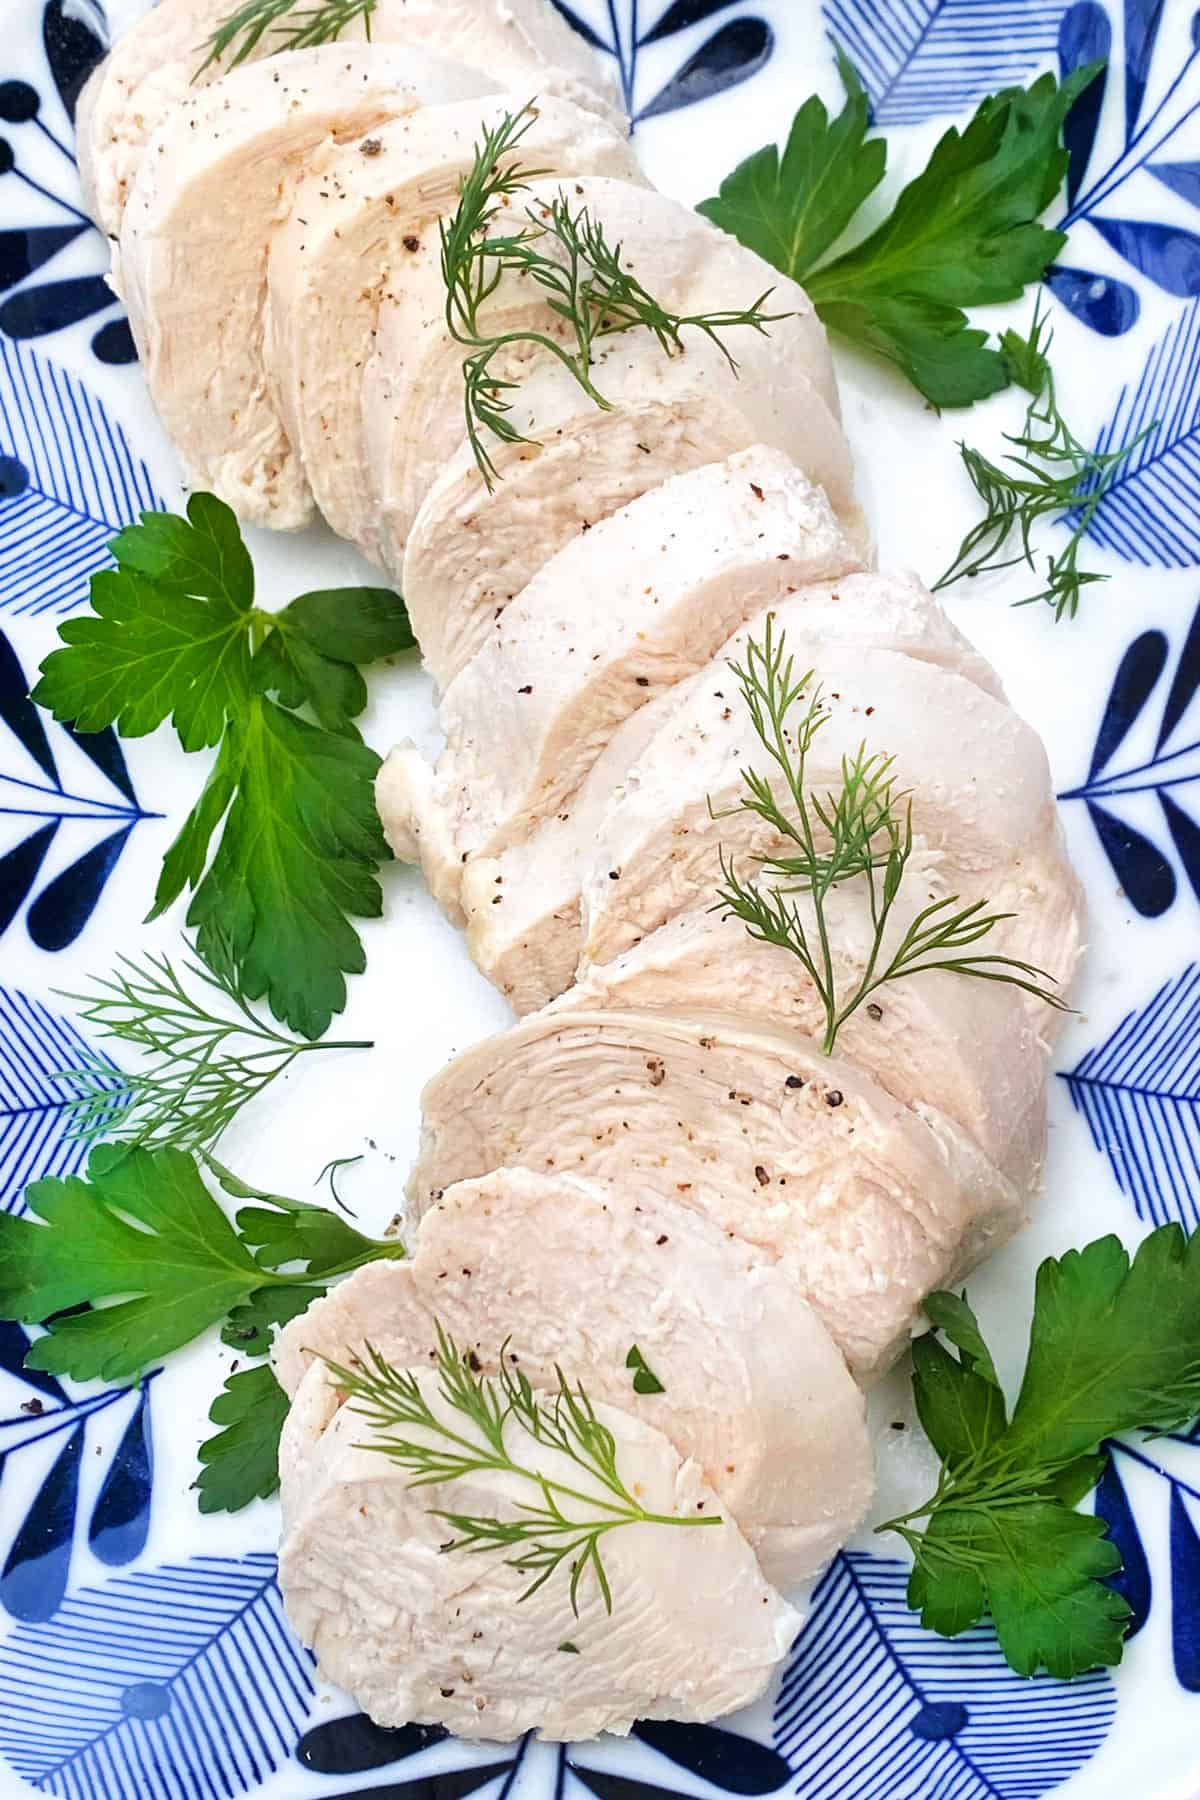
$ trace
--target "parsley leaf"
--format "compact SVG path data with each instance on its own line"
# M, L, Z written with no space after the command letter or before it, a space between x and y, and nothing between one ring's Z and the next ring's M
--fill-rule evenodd
M92 578L92 615L60 627L61 646L47 657L32 697L61 720L88 732L114 725L126 736L145 734L170 717L187 751L220 745L202 794L166 855L151 918L188 889L195 890L187 921L198 929L197 949L213 969L236 978L245 998L267 997L276 1016L308 1037L319 1037L346 1001L345 974L362 971L363 951L351 919L378 916L382 900L375 872L389 854L374 808L373 785L380 758L362 743L352 721L366 706L367 688L357 665L412 648L414 641L403 603L391 590L369 587L313 591L273 614L254 606L254 572L233 512L211 495L196 494L188 502L187 517L149 512L112 543L118 567ZM309 707L316 724L294 710Z
M661 1394L666 1391L662 1382L648 1366L640 1349L635 1344L630 1347L625 1360L625 1366L634 1371L632 1386L636 1394L643 1395Z
M926 1312L958 1351L957 1359L936 1339L923 1339L914 1347L914 1388L919 1415L944 1464L937 1491L926 1505L879 1528L902 1534L915 1554L908 1598L928 1627L950 1636L966 1629L990 1610L1007 1660L1022 1675L1042 1667L1064 1679L1120 1660L1130 1609L1104 1582L1121 1566L1102 1520L1071 1510L1099 1479L1108 1460L1103 1447L1108 1438L1140 1427L1162 1432L1183 1426L1200 1411L1200 1233L1189 1240L1172 1224L1150 1234L1133 1258L1114 1236L1040 1265L1025 1375L1009 1419L989 1355L970 1307L951 1294L931 1295Z
M289 1402L268 1364L262 1364L255 1368L230 1375L209 1411L210 1422L223 1428L200 1446L201 1473L196 1484L200 1512L238 1511L256 1498L268 1498L278 1490L278 1445Z
M104 1144L91 1151L86 1178L47 1178L28 1187L25 1200L34 1219L0 1214L0 1316L33 1324L69 1308L88 1305L91 1310L51 1319L48 1334L33 1343L27 1366L79 1379L127 1380L139 1375L151 1362L197 1337L265 1283L288 1278L267 1276L240 1240L202 1181L193 1158L178 1150L149 1151Z
M963 308L1013 299L1044 272L1066 239L1037 223L1062 182L1067 162L1060 140L1062 122L1078 95L1100 72L1097 62L1075 71L1060 85L1047 73L1026 90L1010 88L984 101L964 130L952 126L939 141L925 169L905 187L888 217L866 238L830 261L821 261L883 175L883 140L866 140L866 99L856 73L840 54L839 63L848 98L842 113L830 121L819 101L809 100L797 116L782 159L770 146L743 162L698 210L805 285L824 323L847 339L893 362L934 405L963 406L1007 386L1011 370L1003 352L986 345L986 333L969 326Z
M326 1291L323 1285L309 1286L275 1286L258 1288L252 1292L246 1302L233 1308L221 1330L221 1341L251 1359L268 1354L274 1331L305 1311L312 1302L322 1297Z
M278 1269L296 1262L306 1262L310 1273L328 1276L346 1273L360 1265L383 1259L405 1257L405 1246L397 1239L369 1239L329 1208L260 1190L245 1183L211 1157L206 1158L225 1191L235 1198L261 1203L239 1209L235 1219L241 1240L254 1248L256 1259L264 1268Z

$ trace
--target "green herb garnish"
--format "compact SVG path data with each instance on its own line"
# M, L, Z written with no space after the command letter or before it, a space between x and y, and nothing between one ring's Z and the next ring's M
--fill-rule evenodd
M228 973L213 973L197 962L185 961L180 974L167 956L150 953L140 960L118 955L113 976L93 980L91 991L64 996L80 1003L80 1016L105 1036L136 1047L148 1058L145 1068L117 1076L116 1094L125 1109L114 1113L114 1069L101 1056L57 1076L68 1089L77 1136L119 1135L124 1142L147 1148L211 1149L239 1111L292 1066L298 1057L309 1052L371 1048L369 1041L297 1040L270 1026L251 1009ZM214 1011L195 984L202 984L226 1001L224 1009Z
M530 442L512 424L510 396L519 384L491 372L495 356L516 343L544 349L567 369L597 408L610 409L590 375L596 344L606 337L641 327L651 333L667 357L681 351L685 330L700 332L720 348L732 368L737 367L720 334L737 325L760 331L782 315L764 312L770 289L744 309L681 316L664 308L621 263L621 246L610 244L601 225L584 206L573 212L561 191L547 210L527 208L518 230L507 235L489 235L489 228L510 199L547 171L520 166L509 156L537 119L533 104L505 117L477 144L473 166L463 181L456 213L439 225L447 327L453 339L470 351L463 364L466 431L479 469L490 489L498 477L484 435L508 444ZM530 327L492 333L481 314L506 275L523 275L545 294L547 307L569 327L566 341Z
M843 758L841 790L821 796L806 785L806 758L829 715L811 669L797 678L784 633L775 634L773 614L768 614L762 643L749 641L744 664L731 664L756 733L775 767L770 774L743 769L745 791L736 810L756 813L788 846L787 852L759 859L758 881L745 882L722 850L718 909L743 921L752 938L789 950L804 965L826 1015L822 1051L832 1055L841 1026L880 986L935 969L1016 986L1053 1006L1064 1005L1046 984L1052 977L1018 958L969 950L1012 914L989 913L981 899L962 906L957 895L929 903L911 920L897 946L885 958L883 946L913 848L910 800L895 788L892 758L860 748L852 758ZM849 880L861 880L867 892L873 931L871 948L857 986L840 991L824 908L832 889ZM808 908L797 905L796 895L806 896Z
M193 75L193 81L233 50L225 69L235 68L255 54L264 36L270 40L265 54L312 47L336 41L349 24L361 17L367 40L371 35L371 22L378 0L245 0L220 22L203 46L208 53Z
M1018 298L1025 286L1040 279L1065 242L1065 235L1037 223L1063 182L1067 159L1060 141L1062 123L1076 98L1100 71L1099 62L1077 70L1060 85L1047 73L1026 90L1008 88L984 101L966 127L945 132L922 173L905 187L887 218L866 238L831 259L830 253L885 174L886 146L869 137L869 100L853 66L839 52L838 63L848 100L833 121L815 96L798 111L782 157L773 144L745 159L698 210L805 287L825 325L850 342L890 361L936 406L965 406L1005 387L1011 376L1002 350L987 346L987 333L970 326L963 308Z
M319 1037L346 1001L345 975L363 970L363 950L350 919L378 916L383 905L376 872L389 855L374 805L373 784L380 758L363 743L353 723L368 697L358 666L411 647L414 642L401 598L386 589L354 588L306 593L276 614L255 607L253 567L232 511L210 495L197 494L188 502L187 517L147 512L111 544L118 567L92 577L92 615L65 621L32 698L85 733L114 725L124 737L144 735L171 718L185 751L220 745L202 794L165 857L150 918L158 915L186 888L195 890L188 913L200 957L243 1000L267 999L275 1016L309 1039Z
M331 1377L356 1410L381 1434L406 1425L428 1433L428 1439L382 1436L368 1445L412 1472L412 1487L449 1483L484 1470L508 1474L529 1485L530 1496L510 1519L431 1509L456 1533L442 1551L512 1549L509 1565L535 1577L519 1598L528 1598L565 1566L572 1608L578 1615L581 1584L590 1572L609 1614L614 1603L600 1548L607 1534L628 1524L709 1527L723 1522L717 1515L657 1514L642 1508L620 1478L615 1437L599 1419L582 1385L572 1385L557 1368L557 1391L539 1395L503 1349L497 1377L479 1373L439 1324L436 1365L439 1399L454 1417L451 1423L430 1405L414 1372L394 1368L368 1344L353 1369L329 1363ZM505 1439L510 1422L522 1427L534 1441L566 1456L579 1468L584 1487L568 1485L514 1459Z
M963 1298L937 1293L926 1301L927 1316L958 1355L933 1335L914 1344L914 1389L921 1422L944 1463L936 1492L926 1504L877 1528L902 1535L916 1558L908 1596L925 1626L946 1636L957 1635L991 1612L1006 1659L1019 1674L1030 1676L1043 1666L1061 1679L1120 1661L1131 1608L1106 1582L1122 1565L1102 1519L1073 1509L1104 1472L1107 1438L1139 1428L1160 1432L1178 1429L1200 1413L1200 1235L1187 1239L1177 1225L1154 1230L1132 1258L1114 1235L1042 1263L1038 1270L1028 1358L1011 1418L976 1320Z
M1054 608L1056 620L1076 616L1082 589L1109 576L1079 569L1077 556L1092 519L1118 469L1154 425L1114 451L1102 453L1086 448L1069 428L1058 407L1049 354L1051 338L1038 301L1029 336L1007 331L1000 342L1016 382L1031 394L1022 430L1006 439L1014 448L999 465L964 443L959 444L960 457L984 508L984 518L967 534L949 567L934 585L935 592L959 580L1025 563L1032 570L1037 569L1031 533L1041 518L1067 519L1072 533L1064 549L1046 559L1045 586L1013 604L1046 603Z
M666 1391L664 1385L655 1373L651 1370L638 1346L635 1344L630 1347L625 1359L625 1367L634 1371L632 1384L635 1393L642 1395L660 1394Z

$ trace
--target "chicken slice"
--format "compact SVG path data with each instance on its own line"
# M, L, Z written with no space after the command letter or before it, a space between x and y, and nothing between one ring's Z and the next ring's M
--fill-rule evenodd
M229 56L201 71L211 34L235 9L229 0L159 0L115 44L90 77L81 94L76 115L77 148L86 209L110 238L119 235L124 209L150 138L176 107L229 70ZM614 85L579 35L567 26L549 0L377 0L370 20L372 44L424 49L488 72L491 86L509 85L556 95L614 114L617 109ZM248 60L269 57L278 50L279 36L268 28ZM345 43L363 39L363 24L357 19L346 28Z
M608 1179L695 1207L719 1228L781 1260L857 1375L869 1375L887 1366L908 1340L926 1293L955 1282L1023 1222L1024 1199L953 1122L923 1102L906 1108L845 1057L824 1058L810 1039L725 1015L692 1013L682 993L675 1013L542 1011L456 1057L424 1089L422 1147L408 1187L413 1212L424 1213L452 1183L506 1166Z
M968 981L950 972L933 971L886 985L842 1024L836 1048L906 1106L923 1100L958 1124L1019 1191L1030 1195L1040 1183L1046 1132L1044 1048L1018 989L993 982ZM552 1005L554 1013L618 1008L625 1011L674 1011L683 997L693 1010L723 1012L823 1041L827 1015L805 966L789 950L752 939L739 919L702 909L680 915L607 964L593 967ZM849 998L862 982L875 939L866 886L848 883L832 891L824 905L838 995ZM930 892L916 858L910 868L917 893L898 897L879 964L884 967ZM810 898L795 893L790 898L817 942Z
M271 396L264 359L264 318L268 251L273 233L287 217L298 180L336 164L343 147L420 108L467 99L487 91L487 80L461 66L418 51L330 45L286 54L238 69L175 107L147 150L129 200L114 261L113 284L124 298L153 402L180 455L190 484L219 494L247 521L288 530L306 525L314 512L308 484Z
M733 639L703 671L681 682L618 727L604 753L572 798L527 837L496 856L480 856L455 870L458 854L431 797L411 799L412 760L398 769L385 763L377 795L385 823L417 810L422 860L438 898L460 892L472 957L521 1013L533 1009L562 992L573 978L581 951L580 900L582 879L600 844L607 844L606 821L629 783L639 781L641 759L657 761L677 719L714 709L725 732L744 711L727 658L743 654L746 633L761 635L761 620ZM916 579L861 574L799 590L774 609L791 647L804 662L857 663L860 657L890 652L894 664L911 661L931 683L943 669L958 678L955 694L975 686L994 708L1002 705L996 676L955 629L938 603ZM823 758L812 779L815 785L837 783L841 763ZM698 888L688 904L702 909L710 902ZM713 875L705 892L714 896L719 870L713 850ZM691 752L681 762L686 786ZM615 883L613 861L602 874Z
M913 832L937 858L941 892L1016 915L990 935L987 947L1021 958L1048 972L1067 992L1080 949L1080 891L1063 851L1044 746L1012 709L959 674L887 650L863 649L850 657L812 653L828 716L807 757L806 783L819 794L838 791L844 764L862 746L894 758L895 787L909 799ZM739 808L746 768L769 774L771 763L740 697L730 702L727 672L719 688L703 679L642 755L609 809L582 885L583 957L605 963L679 912L710 904L719 880L719 849L740 860L786 850L785 842L756 813ZM790 645L802 662L810 660L800 611ZM762 626L750 626L731 640L727 653L735 658ZM1046 1003L1026 999L1040 1024L1048 1024ZM790 622L792 601L777 611L778 628Z
M427 667L440 687L447 685L491 635L496 618L551 557L579 534L671 477L759 443L783 450L826 493L856 552L861 552L865 533L854 496L850 454L839 421L807 374L811 306L804 294L734 242L715 234L710 255L697 260L694 287L662 296L687 311L749 303L775 281L771 307L797 310L761 335L746 328L726 334L739 365L736 374L715 342L694 332L685 334L683 351L669 357L646 331L634 330L603 339L593 361L593 383L611 405L606 412L587 399L572 375L543 352L511 396L513 427L536 443L497 444L491 452L499 477L489 491L465 443L426 496L407 542L401 583Z
M386 368L429 442L425 465L427 487L462 437L462 346L454 346L432 417L421 386L404 379L413 350L402 338L395 344L395 365L371 352L393 315L404 312L411 283L422 295L416 310L440 321L445 303L436 215L452 211L481 139L508 115L519 112L527 96L512 94L427 108L386 125L369 139L369 156L357 144L298 183L290 216L274 235L269 261L267 365L291 445L301 457L317 506L333 529L378 560L389 524L380 511L385 465L363 435L363 403ZM617 187L642 179L626 133L562 100L540 99L536 116L506 163L518 161L566 176L602 171L625 178Z
M407 747L394 752L380 791L388 799L382 822L398 855L415 858L425 813L434 808L441 817L426 841L443 840L428 872L433 886L453 888L465 855L496 854L556 811L574 793L622 720L706 663L739 624L805 583L848 573L858 562L823 496L782 453L759 446L670 479L560 549L497 620L494 632L448 688L440 708L446 747L433 780L418 753Z
M806 377L835 421L838 416L837 388L825 332L804 292L678 201L645 186L606 177L613 172L596 162L592 174L564 185L556 180L534 180L497 214L492 230L507 235L549 215L555 202L564 198L573 218L584 214L620 252L620 261L664 307L686 314L751 305L772 288L768 313L794 312L788 323L793 373ZM395 569L421 502L463 439L463 347L451 337L444 320L446 294L438 240L430 239L380 314L379 333L364 384L364 431L383 489L384 559ZM483 332L490 337L533 330L574 347L570 326L548 305L546 292L522 273L504 277L479 313ZM521 382L547 358L527 341L517 343L489 369L496 378ZM748 349L749 328L729 327L726 345L740 363ZM519 143L516 162L535 168L537 151L527 135ZM564 264L567 256L552 236L544 235L538 249ZM545 437L534 421L533 436ZM575 167L587 171L582 156Z
M663 1433L627 1412L597 1404L597 1421L611 1434L619 1477L645 1510L669 1517L717 1517L717 1525L631 1523L606 1533L600 1549L613 1600L609 1615L594 1579L581 1582L578 1617L572 1610L568 1573L561 1569L525 1599L532 1576L510 1565L503 1546L477 1554L443 1551L453 1529L434 1510L516 1520L520 1504L541 1501L537 1488L510 1473L486 1469L414 1490L409 1472L374 1447L383 1435L346 1404L337 1411L306 1459L288 1464L282 1483L283 1528L278 1577L288 1616L301 1639L315 1650L321 1677L344 1688L378 1725L441 1724L461 1737L508 1741L531 1729L547 1740L586 1740L604 1729L624 1733L639 1717L703 1721L757 1699L797 1631L801 1616L766 1582L749 1545L692 1462L683 1462ZM510 1419L504 1428L504 1449L515 1464L577 1489L589 1499L562 1503L570 1518L602 1518L590 1500L612 1498L577 1462ZM476 1429L448 1407L434 1373L424 1366L411 1372L432 1413L472 1439ZM404 1426L408 1439L437 1443L433 1427ZM308 1382L324 1382L324 1370L312 1370Z
M316 1357L344 1364L369 1344L399 1367L424 1364L437 1344L437 1322L491 1374L505 1341L534 1386L553 1386L555 1365L570 1371L595 1401L623 1408L661 1430L682 1457L694 1461L755 1550L767 1579L784 1588L813 1574L855 1529L872 1497L873 1469L862 1398L830 1338L783 1268L749 1245L730 1240L712 1222L681 1203L627 1185L504 1168L450 1188L424 1216L406 1263L382 1262L361 1269L279 1334L274 1351L276 1372L285 1391L293 1395ZM637 1396L626 1358L635 1343L665 1391ZM330 1417L337 1398L327 1382L322 1388Z

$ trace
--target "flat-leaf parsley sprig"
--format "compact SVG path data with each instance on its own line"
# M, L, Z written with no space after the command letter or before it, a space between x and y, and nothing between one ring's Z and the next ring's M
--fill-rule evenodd
M256 53L264 38L268 41L264 54L313 47L336 41L348 25L361 18L368 41L371 35L371 20L379 0L244 0L219 23L204 44L207 54L193 75L193 81L232 51L224 68L234 69Z
M1058 519L1071 527L1066 547L1046 558L1044 587L1013 604L1024 605L1044 602L1054 609L1056 621L1076 616L1083 587L1109 579L1106 575L1079 569L1078 554L1093 517L1119 468L1146 435L1146 430L1115 450L1103 453L1088 448L1074 435L1059 409L1049 354L1052 338L1039 298L1028 337L1006 331L1001 342L1016 381L1031 394L1021 431L1006 438L1013 450L998 464L963 442L958 446L962 460L985 514L966 536L951 563L934 586L936 592L967 576L973 577L1023 563L1036 571L1033 530L1041 519Z
M826 326L848 341L891 362L936 406L966 406L1007 386L1012 374L1002 350L987 344L987 333L969 324L964 308L1017 299L1026 285L1038 281L1065 243L1065 235L1037 223L1061 185L1068 164L1060 133L1070 107L1103 66L1096 61L1071 73L1060 85L1047 73L1025 90L1010 87L984 100L965 128L951 127L937 143L925 169L904 188L886 218L864 239L830 256L886 172L886 145L870 137L870 101L851 63L839 52L838 65L848 98L842 113L832 120L816 96L797 112L784 152L770 144L742 162L698 210L804 286Z
M148 953L140 959L118 955L112 976L94 979L91 991L64 995L80 1004L80 1017L102 1033L144 1053L144 1066L115 1078L111 1063L99 1056L57 1076L67 1091L75 1136L118 1135L122 1141L146 1148L210 1149L239 1112L308 1052L372 1048L368 1041L299 1040L276 1029L252 1010L229 973L216 973L189 959L178 969L166 955ZM114 1087L124 1110L114 1111ZM216 1009L203 990L221 998Z
M194 890L187 917L199 956L250 1002L265 997L276 1017L307 1038L319 1037L346 1002L345 976L365 967L362 945L350 920L379 916L383 903L376 871L389 857L373 798L380 760L353 725L368 700L360 666L413 647L404 602L390 590L366 587L313 591L272 614L255 605L254 570L232 510L209 494L194 494L185 516L148 512L110 545L118 566L92 577L90 614L65 621L32 698L85 733L113 726L125 737L145 735L170 717L185 751L219 747L205 787L164 859L151 918L188 889Z
M840 790L820 795L807 784L807 757L829 714L811 669L798 676L785 639L768 613L761 643L751 639L744 662L732 666L756 733L775 767L772 773L743 769L745 791L736 810L754 812L788 848L760 860L755 881L741 879L731 858L722 851L718 910L741 919L752 937L788 950L802 963L817 992L825 1016L824 1053L832 1054L841 1026L880 986L935 969L1016 986L1053 1006L1062 1007L1045 972L1012 956L974 952L971 948L1011 915L987 912L983 899L961 906L957 895L929 903L911 919L895 948L884 954L884 944L913 849L911 801L895 787L894 759L860 745L853 757L843 757ZM856 987L840 989L826 908L833 889L855 878L865 885L872 928L871 948Z
M603 1540L613 1531L633 1523L678 1527L709 1527L723 1523L718 1514L657 1514L642 1507L619 1474L615 1436L599 1418L585 1390L556 1370L557 1390L552 1394L537 1393L503 1346L496 1377L478 1371L439 1323L435 1366L441 1410L432 1406L414 1372L397 1369L368 1344L352 1368L329 1362L330 1379L380 1435L366 1444L411 1472L411 1487L449 1484L481 1471L509 1474L527 1485L532 1495L508 1518L430 1509L456 1533L442 1550L478 1553L507 1548L511 1566L534 1577L520 1597L526 1600L566 1565L572 1609L578 1614L582 1582L590 1573L610 1614L614 1600L602 1553ZM578 1467L583 1486L566 1483L517 1459L506 1436L514 1423L536 1443L561 1453ZM422 1437L389 1436L398 1426L418 1429Z
M585 206L573 210L561 191L546 209L527 208L517 231L498 235L489 230L510 200L547 171L519 165L511 156L537 118L536 106L530 103L514 114L505 115L477 145L472 166L463 181L455 214L440 223L442 275L446 292L446 323L451 336L469 352L463 364L466 431L478 466L490 488L498 476L484 436L506 443L530 442L513 425L511 395L520 385L493 372L494 359L516 343L542 349L557 359L596 406L607 411L610 406L590 377L595 345L605 337L639 328L650 332L666 356L682 351L684 332L695 331L716 344L733 369L737 366L721 334L737 326L760 331L785 315L765 312L769 288L747 307L683 316L664 307L621 262L621 244L611 245L601 224ZM564 337L531 327L491 331L483 311L507 275L523 275L544 293L549 310L566 325Z
M1105 1441L1129 1430L1174 1431L1200 1413L1200 1233L1187 1239L1176 1224L1152 1232L1133 1257L1113 1235L1044 1262L1038 1269L1027 1363L1011 1418L976 1318L962 1297L935 1293L924 1306L936 1332L914 1343L914 1390L920 1419L943 1463L936 1491L924 1505L877 1528L902 1535L915 1557L908 1598L927 1627L949 1637L964 1632L990 1611L1007 1661L1023 1676L1042 1668L1063 1679L1120 1661L1130 1617L1129 1603L1108 1584L1122 1564L1103 1519L1073 1509L1099 1479L1109 1459Z

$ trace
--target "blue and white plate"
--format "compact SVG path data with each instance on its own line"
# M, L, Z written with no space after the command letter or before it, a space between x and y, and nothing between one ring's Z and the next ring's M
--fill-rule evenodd
M816 1586L809 1621L769 1701L721 1730L649 1725L626 1743L469 1748L426 1728L379 1734L315 1682L310 1658L287 1630L274 1581L275 1509L265 1503L235 1518L200 1518L190 1490L208 1405L233 1355L205 1341L131 1389L81 1389L22 1372L23 1334L0 1324L0 1800L17 1800L30 1786L74 1800L338 1800L368 1790L412 1800L482 1799L793 1793L805 1800L1195 1799L1200 1793L1200 1434L1118 1445L1097 1502L1123 1552L1134 1626L1123 1667L1068 1685L1009 1673L987 1628L950 1643L923 1633L905 1607L895 1543L863 1534ZM835 99L831 38L857 61L891 145L891 187L917 168L945 124L998 86L1107 53L1107 80L1073 126L1064 259L1047 281L1062 407L1084 440L1112 444L1155 422L1092 520L1087 557L1113 579L1087 592L1079 622L1056 627L1044 609L1011 610L1021 575L953 590L953 610L1047 740L1072 853L1089 892L1092 947L1079 1006L1056 1054L1048 1187L1033 1228L971 1283L1007 1380L1019 1371L1037 1260L1113 1228L1132 1241L1152 1222L1199 1223L1200 1175L1200 13L1183 0L571 0L574 19L616 63L651 177L685 201L702 199L742 156L785 129L808 92ZM80 740L29 707L25 690L60 621L80 608L113 531L143 508L181 502L179 471L147 404L124 318L102 281L107 250L80 210L71 111L85 73L140 1L0 0L0 1169L0 1207L17 1208L29 1179L80 1165L56 1078L85 1047L68 998L123 951L178 947L178 919L142 926L160 858L200 779L169 734L123 746L110 733ZM248 1179L303 1194L332 1157L363 1155L345 1175L345 1197L375 1226L390 1218L415 1143L419 1086L454 1050L505 1023L507 1013L409 870L387 872L387 918L364 929L371 974L355 983L345 1035L377 1040L369 1058L314 1057L229 1136L223 1154ZM941 420L875 367L841 356L845 410L884 564L937 575L975 515L954 442L962 432L989 449L1020 421L1019 395ZM899 1374L876 1397L883 1517L929 1492L930 1465ZM316 533L253 543L267 601L328 581L370 578L348 549ZM428 687L415 670L381 680L366 734L381 748L403 733L433 743Z

